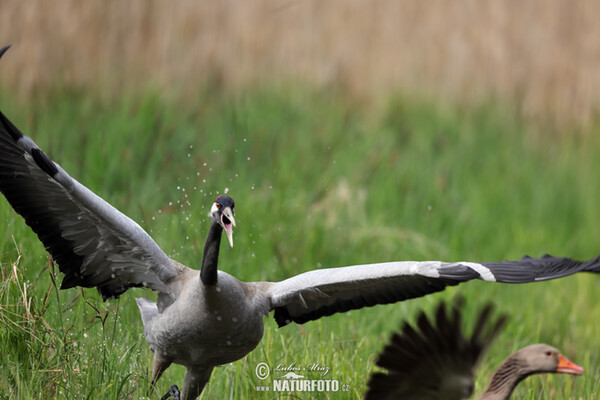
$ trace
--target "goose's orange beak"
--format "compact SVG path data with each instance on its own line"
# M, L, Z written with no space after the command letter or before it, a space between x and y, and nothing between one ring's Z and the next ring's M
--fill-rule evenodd
M559 353L559 362L556 371L558 373L563 373L575 375L582 375L584 371L582 367L574 363Z

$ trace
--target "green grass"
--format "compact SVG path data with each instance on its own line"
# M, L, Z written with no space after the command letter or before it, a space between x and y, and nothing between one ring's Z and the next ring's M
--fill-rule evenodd
M220 268L246 281L280 280L310 269L380 261L429 259L487 261L551 254L586 259L600 253L600 156L600 138L590 132L544 132L516 118L507 108L491 104L467 110L396 97L377 107L362 106L336 95L288 87L216 96L202 91L194 102L182 105L153 93L111 101L90 98L77 93L58 94L25 104L13 103L5 93L0 94L0 108L74 177L141 224L168 254L187 265L198 266L208 225L207 213L215 195L227 188L236 201L235 248L221 250ZM377 353L404 320L413 320L420 309L432 310L439 300L465 296L465 323L485 301L494 301L500 311L510 314L508 326L490 350L478 373L477 392L482 390L491 371L511 352L531 342L548 342L586 369L584 377L540 376L529 378L518 387L515 399L594 399L600 391L600 359L597 349L600 294L596 290L600 277L584 274L550 282L521 285L508 285L472 282L420 299L346 313L279 330L271 318L265 319L265 335L260 345L243 360L216 368L202 398L274 399L276 394L255 392L257 363L329 366L328 377L348 386L348 393L298 394L303 399L361 399ZM50 264L42 244L3 199L0 208L0 259L3 277L0 293L0 398L21 399L144 399L153 357L142 336L142 326L134 297L155 295L136 288L116 300L104 303L93 289L56 290L63 276ZM182 384L184 369L174 365L160 379L157 392L163 394L172 383Z

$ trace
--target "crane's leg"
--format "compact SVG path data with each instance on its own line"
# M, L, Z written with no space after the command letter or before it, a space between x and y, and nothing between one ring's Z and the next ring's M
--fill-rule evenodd
M169 391L160 399L163 400L167 400L172 397L173 399L174 400L180 400L180 393L178 388L177 385L172 385L169 389Z
M181 396L182 400L195 400L201 393L207 382L208 382L213 369L213 367L204 368L192 367L188 367L185 376Z
M154 390L154 386L162 374L171 364L173 361L162 356L157 352L155 352L153 364L153 370L151 383L150 394Z

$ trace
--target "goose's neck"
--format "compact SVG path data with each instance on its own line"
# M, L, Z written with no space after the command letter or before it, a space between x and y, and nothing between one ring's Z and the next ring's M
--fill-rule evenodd
M216 285L217 281L218 260L221 238L223 229L221 225L217 223L212 223L209 230L208 236L205 243L202 263L200 275L200 279L204 285Z
M479 400L505 400L509 399L515 387L530 374L526 369L522 361L513 355L505 360L493 375L485 391Z

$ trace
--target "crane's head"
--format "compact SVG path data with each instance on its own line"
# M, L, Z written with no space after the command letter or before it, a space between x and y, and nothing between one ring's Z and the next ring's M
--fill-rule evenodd
M231 247L233 247L232 228L235 226L234 211L235 204L233 199L226 195L219 195L215 200L211 208L210 214L212 223L215 223L221 225L225 232Z

